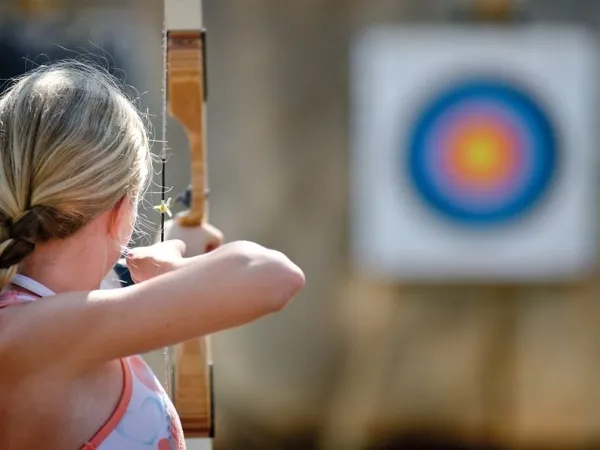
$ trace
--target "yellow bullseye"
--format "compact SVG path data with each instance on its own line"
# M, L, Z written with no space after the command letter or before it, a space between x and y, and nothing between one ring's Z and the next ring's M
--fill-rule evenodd
M478 138L467 144L464 149L464 154L465 166L475 173L490 173L501 164L501 152L496 142L490 139Z
M514 164L513 145L509 138L492 124L480 123L473 123L459 131L451 141L450 164L452 172L465 184L474 188L492 186L509 175Z

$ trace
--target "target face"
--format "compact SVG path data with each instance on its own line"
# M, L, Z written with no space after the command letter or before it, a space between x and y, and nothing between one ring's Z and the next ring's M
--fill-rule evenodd
M548 190L556 173L558 160L558 146L553 124L543 109L532 96L510 84L498 81L477 79L455 84L439 93L420 110L408 141L408 163L409 177L417 193L426 204L444 218L463 224L484 225L497 225L523 217L535 208Z

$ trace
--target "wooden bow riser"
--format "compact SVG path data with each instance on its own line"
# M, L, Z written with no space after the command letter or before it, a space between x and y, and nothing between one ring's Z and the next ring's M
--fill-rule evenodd
M167 39L168 89L168 106L169 114L180 122L186 132L190 147L190 164L192 184L191 189L191 202L189 210L180 220L180 224L184 226L200 226L205 220L206 161L205 116L205 103L206 91L204 83L205 78L204 67L205 44L204 32L189 32L169 32Z
M172 31L167 33L167 85L169 114L180 123L186 132L190 146L191 192L191 201L189 210L182 216L178 218L180 225L188 227L199 226L207 219L205 196L206 187L205 112L206 89L205 82L205 46L204 31ZM193 437L213 437L212 370L209 340L207 338L195 339L177 346L175 350L173 395L175 405L180 416L186 438Z

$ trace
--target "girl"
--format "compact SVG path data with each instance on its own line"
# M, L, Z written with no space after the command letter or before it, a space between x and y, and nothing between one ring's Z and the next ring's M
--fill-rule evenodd
M136 110L106 74L80 64L64 63L30 72L7 91L0 100L0 318L0 448L4 450L97 449L106 450L185 449L179 417L158 382L138 354L250 322L284 307L305 283L302 271L282 254L249 242L233 242L204 255L182 258L186 246L180 241L170 241L130 252L129 268L136 285L120 289L98 290L103 279L116 262L132 235L138 201L151 173L149 145L145 127ZM214 240L215 233L207 228L203 240Z

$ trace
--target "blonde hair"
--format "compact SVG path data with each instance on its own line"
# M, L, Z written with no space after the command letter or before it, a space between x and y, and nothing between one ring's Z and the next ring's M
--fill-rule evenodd
M0 98L0 289L9 284L17 270L18 264L34 250L35 244L71 236L99 214L111 209L122 198L130 194L136 202L150 177L151 159L147 131L142 117L111 76L102 70L76 61L41 67L18 79Z

